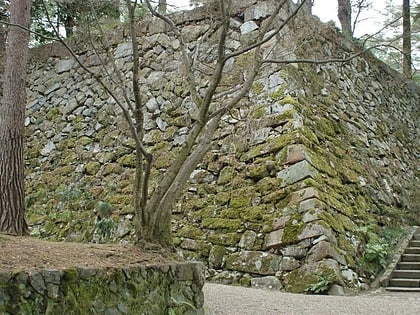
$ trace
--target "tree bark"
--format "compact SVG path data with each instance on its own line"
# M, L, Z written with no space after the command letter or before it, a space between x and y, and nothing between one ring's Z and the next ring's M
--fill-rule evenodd
M351 18L351 13L352 11L351 4L350 0L338 0L338 16L341 26L343 35L349 38L353 37Z
M26 67L28 59L28 54L29 32L17 27L10 26L8 32L8 41L6 51L7 58L4 79L3 99L0 105L0 155L0 232L3 232L16 235L22 235L27 234L27 225L25 219L24 163L24 127L26 96ZM30 14L31 0L15 0L11 2L10 13L10 22L28 28L30 24Z
M411 66L412 62L411 49L411 32L410 9L410 0L403 0L403 5L402 9L403 15L403 52L402 61L403 69L403 73L406 77L411 78L412 76L412 68Z

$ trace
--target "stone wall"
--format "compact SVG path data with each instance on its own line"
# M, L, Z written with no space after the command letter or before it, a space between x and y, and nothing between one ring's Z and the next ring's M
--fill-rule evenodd
M192 173L188 187L173 209L173 226L174 242L183 257L208 263L208 278L225 283L258 284L266 282L289 291L301 292L319 276L334 274L337 285L359 288L370 276L364 274L359 258L363 255L367 229L377 230L381 226L419 222L416 161L419 155L418 122L419 87L406 80L367 53L345 63L266 65L239 109L233 110L224 117L211 149L197 169ZM27 145L27 196L28 214L33 234L48 238L82 241L129 241L133 239L131 201L134 153L127 125L114 101L75 62L59 49L48 48L54 55L47 56L39 49L31 64L26 125ZM139 26L140 51L142 55L141 87L145 100L145 142L154 154L152 187L183 143L195 109L184 80L178 40L161 22L147 21ZM308 17L300 16L277 37L265 45L264 54L271 58L311 58L319 60L349 56L361 50L356 44L345 40L335 28ZM198 10L193 13L175 15L192 53L202 62L213 63L215 46L213 18ZM271 2L242 1L244 14L233 15L228 49L233 51L255 39ZM132 74L131 42L115 36L108 39L116 65L122 70L127 87ZM232 59L224 74L223 85L236 86L249 65L249 54ZM112 69L110 62L103 68L97 54L80 44L78 54L92 71L100 75ZM100 200L114 207L109 234L101 230L94 208ZM203 93L208 84L205 67L196 72Z
M157 266L132 266L120 269L116 268L103 269L85 268L70 268L62 270L18 271L0 271L0 314L7 314L38 315L45 314L149 314L204 314L202 289L204 282L202 265L195 263L180 263Z

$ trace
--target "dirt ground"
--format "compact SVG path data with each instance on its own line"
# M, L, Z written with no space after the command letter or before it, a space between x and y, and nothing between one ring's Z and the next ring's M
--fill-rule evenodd
M411 315L420 314L420 293L385 292L383 289L373 292L366 293L355 296L338 296L318 295L296 294L241 287L220 285L221 284L206 283L204 287L205 305L206 315L318 315Z
M85 244L65 242L51 242L30 237L19 237L2 234L0 234L0 270L40 270L46 268L59 270L74 266L79 267L106 267L127 266L141 263L146 265L163 263L169 261L169 259L158 253L145 252L138 247L131 244L126 245L114 244Z

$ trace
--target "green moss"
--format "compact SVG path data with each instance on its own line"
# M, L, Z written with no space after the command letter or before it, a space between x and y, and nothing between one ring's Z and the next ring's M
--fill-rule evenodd
M267 109L266 105L260 105L255 108L253 108L250 114L250 117L254 119L260 119L266 116L267 114Z
M302 232L305 226L305 224L301 221L302 219L302 214L298 213L292 215L291 216L289 220L284 229L284 231L282 239L282 243L286 244L290 244L298 242L298 237Z
M280 102L281 105L289 104L294 105L298 105L298 101L294 99L289 95L286 95Z
M223 206L221 205L226 205L229 201L230 197L230 193L226 192L218 192L215 196L215 201L216 205Z
M232 231L236 231L242 228L242 221L239 219L232 219L212 218L207 218L203 219L202 224L203 228L214 229L218 229Z
M331 214L325 211L322 212L318 214L318 218L325 221L326 222L328 222L329 227L330 227L334 230L339 233L344 233L345 230L344 227L339 220L335 220L337 219Z
M91 161L92 162L88 162L85 167L85 172L90 175L96 175L100 169L101 165L99 162Z
M284 90L289 86L285 83L283 83L277 90L269 94L269 97L274 100L280 100L285 97Z
M231 208L227 208L225 209L224 209L220 212L219 217L225 219L238 219L242 210L242 209Z
M269 175L266 167L265 164L261 163L257 164L254 164L249 167L247 171L247 176L255 180L258 180L263 178Z
M252 84L251 91L256 95L258 95L262 93L264 89L264 85L260 82L254 81L253 86Z
M249 207L240 210L240 216L243 221L248 222L261 223L264 215L265 214L267 210L265 205L259 205L261 206Z
M292 132L285 135L281 135L276 137L270 138L268 142L257 146L253 148L249 151L241 156L240 160L244 162L259 157L272 153L276 153L294 141L295 136L295 132Z
M112 174L119 174L123 173L124 169L120 164L116 163L109 163L104 166L104 169L102 175L104 176Z
M80 146L85 146L90 144L93 143L93 139L89 137L85 136L83 136L77 139L77 145Z
M241 237L241 234L234 232L236 233L221 233L213 234L208 236L208 242L209 240L212 244L226 246L237 246L239 241Z
M276 194L281 184L281 179L274 178L270 177L265 177L258 181L256 185L255 186L256 190L262 195L264 196L274 191ZM264 202L276 201L274 200L276 199L273 199L269 200L264 200Z
M231 181L235 174L235 172L234 168L230 166L225 166L221 171L217 180L217 184L219 185L223 185L228 183Z
M203 232L201 229L191 226L185 226L176 232L176 235L179 237L185 237L193 239L199 239L203 236Z
M63 271L63 279L68 282L70 283L75 282L79 280L79 276L78 271L76 267L71 267L64 270Z
M125 155L124 155L117 160L117 163L121 164L123 166L134 167L136 159L134 154L127 154Z
M53 107L55 108L50 109L47 114L46 116L48 120L54 120L52 119L59 115L60 115L60 111L58 107Z

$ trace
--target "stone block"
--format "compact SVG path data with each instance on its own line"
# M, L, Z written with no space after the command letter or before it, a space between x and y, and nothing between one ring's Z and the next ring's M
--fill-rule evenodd
M314 198L318 198L319 200L319 194L317 190L313 187L309 187L295 192L291 194L289 203L288 205L290 206L298 204L303 201L309 199Z
M276 177L282 180L280 187L284 187L296 183L300 181L309 177L313 178L317 174L316 170L308 161L304 160L297 163L277 173Z
M280 218L274 220L273 223L273 230L283 229L286 225L287 222L289 221L290 217L289 215L285 215Z
M248 231L245 231L240 240L239 245L241 248L248 249L252 249L253 245L254 246L257 236L256 232L250 230L246 230Z
M295 144L293 145L289 145L287 149L287 153L286 162L288 164L294 164L301 161L306 160L310 161L310 157L308 155L305 150L305 148L303 145Z
M314 262L322 260L326 258L332 258L344 266L346 262L344 256L338 253L334 247L334 245L329 242L325 241L320 241L320 242L313 246L309 252L308 254L307 261L310 262Z
M216 245L211 247L208 260L210 268L219 269L224 265L224 256L226 253L226 248L223 246Z
M313 199L308 199L301 202L299 206L299 212L304 213L302 212L306 212L310 210L313 210L321 208L322 204L320 203L322 202L315 198L311 198Z
M336 243L336 239L334 235L333 234L332 230L327 228L322 225L315 223L316 224L307 225L303 230L298 237L299 240L303 240L309 238L313 238L321 236L325 236L326 238L334 243Z
M72 69L75 63L75 60L70 59L66 59L64 60L60 60L56 63L55 68L56 73L59 74L69 71Z
M278 248L283 245L282 239L284 232L284 230L282 229L271 232L269 235L266 244L266 246L268 249L273 248Z
M257 251L240 251L242 252L234 253L226 258L226 268L231 270L235 270L254 274L267 275L274 275L279 269L281 261L281 257L277 255L265 252Z

